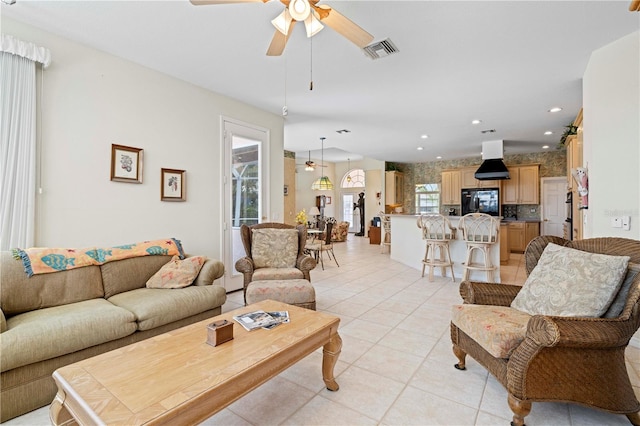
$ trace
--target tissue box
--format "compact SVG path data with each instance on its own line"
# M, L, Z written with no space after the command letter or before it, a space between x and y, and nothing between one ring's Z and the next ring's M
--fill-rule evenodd
M207 341L206 343L212 346L216 346L231 340L233 339L233 323L226 320L221 320L207 325Z

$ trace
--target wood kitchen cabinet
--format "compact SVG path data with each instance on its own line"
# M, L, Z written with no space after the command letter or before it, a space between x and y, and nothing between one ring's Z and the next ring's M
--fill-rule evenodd
M461 188L465 189L470 188L500 188L500 180L479 180L475 178L475 173L479 166L473 166L475 167L465 168L461 169Z
M539 164L533 165L507 167L511 178L502 182L502 204L539 204Z
M505 264L509 262L510 254L508 224L501 223L500 228L500 233L499 237L500 245L500 263Z
M441 189L441 205L460 205L461 201L461 170L448 170L442 172Z
M396 171L385 171L385 205L395 205L404 203L404 177L403 173Z
M508 238L509 250L513 252L524 252L529 242L534 238L539 235L540 225L538 222L529 222L515 221L508 224Z

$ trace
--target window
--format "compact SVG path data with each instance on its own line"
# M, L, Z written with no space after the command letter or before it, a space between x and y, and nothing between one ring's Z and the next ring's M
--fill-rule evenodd
M364 170L360 169L352 169L346 173L343 177L341 184L341 188L357 188L355 187L361 188L365 187L365 175Z
M417 184L415 190L416 195L415 200L415 210L417 214L430 213L439 213L440 199L440 189L439 184L435 183L429 184Z

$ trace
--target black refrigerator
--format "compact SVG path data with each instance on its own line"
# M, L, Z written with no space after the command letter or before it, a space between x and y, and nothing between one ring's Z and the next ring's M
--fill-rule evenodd
M462 216L471 213L485 213L494 216L499 216L500 209L499 194L499 188L478 188L474 189L462 189L461 197L462 209Z

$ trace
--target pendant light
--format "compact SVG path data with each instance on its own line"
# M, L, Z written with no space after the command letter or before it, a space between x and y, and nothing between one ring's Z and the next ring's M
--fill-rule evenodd
M350 158L348 158L348 174L346 180L349 183L353 182L352 181L352 179L350 175L351 168L350 167Z
M314 182L311 187L312 190L333 190L333 183L329 180L328 176L322 176ZM324 167L323 157L324 147L324 143L325 137L320 137L322 143L321 148L321 169L325 168Z

